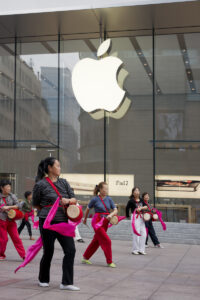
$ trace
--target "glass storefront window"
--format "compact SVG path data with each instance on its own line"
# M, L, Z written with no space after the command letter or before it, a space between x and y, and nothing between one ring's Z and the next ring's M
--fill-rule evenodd
M72 88L72 72L76 63L85 57L97 59L96 52L100 44L100 38L74 37L70 40L70 36L53 37L48 39L36 38L17 39L15 43L0 43L0 151L1 157L0 178L12 178L15 191L21 198L26 189L31 189L33 185L37 166L40 160L50 155L60 158L62 169L62 175L68 179L74 189L78 199L87 202L91 197L95 184L106 179L109 185L110 194L116 203L121 203L124 208L133 186L139 186L142 192L147 191L159 210L162 210L165 221L180 222L200 222L200 180L198 162L200 147L199 134L200 130L199 105L200 79L199 75L200 65L200 33L162 34L161 31L153 37L151 31L141 35L130 32L123 35L115 33L110 54L118 57L123 63L122 69L117 75L118 85L126 91L126 97L118 110L112 113L96 112L90 114L84 111L75 98Z
M156 54L155 58L156 64L156 79L160 86L160 91L156 93L155 101L156 143L156 189L156 203L165 212L167 221L184 222L199 222L200 198L200 182L198 162L200 143L199 135L200 125L199 112L200 108L199 85L199 76L200 54L199 33L187 34L160 35L156 36Z
M153 135L152 100L153 93L152 76L152 35L148 36L134 36L112 39L112 52L117 52L117 56L123 61L123 67L128 73L124 81L123 89L126 91L127 97L130 101L130 107L119 118L115 118L115 114L111 114L107 120L107 172L108 181L110 185L110 189L115 190L114 197L116 203L121 203L125 206L129 198L131 191L134 186L138 186L141 190L141 194L147 191L151 196L151 201L153 196L153 148L151 143ZM111 180L113 175L115 175L115 181ZM124 188L124 192L119 192L123 190Z
M103 129L104 119L96 120L81 108L74 95L72 88L72 71L76 63L81 59L86 57L95 58L98 41L94 39L86 40L64 40L64 36L61 42L60 67L60 158L62 166L62 176L68 179L74 189L78 199L87 201L92 197L94 186L104 179L104 138Z

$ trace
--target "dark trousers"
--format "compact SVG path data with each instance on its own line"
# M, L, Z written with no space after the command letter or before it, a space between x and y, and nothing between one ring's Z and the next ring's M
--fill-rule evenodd
M146 240L146 246L148 242L148 235L149 235L154 245L156 245L160 244L160 243L156 235L153 225L152 220L148 220L150 221L145 222L145 225L148 230L148 234Z
M63 275L62 276L62 284L67 285L72 285L73 283L73 272L75 252L76 252L74 241L73 237L70 237L64 236L54 231L46 229L43 229L43 224L45 220L45 219L40 218L39 221L39 226L42 239L43 243L43 254L42 258L40 262L39 281L43 283L49 283L50 279L50 268L52 259L54 252L54 248L55 240L57 239L63 249L64 255L62 266Z
M18 228L18 234L19 232L19 235L24 228L26 224L28 231L30 238L32 235L31 225L30 222L27 220L26 220L23 218L21 223L19 227Z

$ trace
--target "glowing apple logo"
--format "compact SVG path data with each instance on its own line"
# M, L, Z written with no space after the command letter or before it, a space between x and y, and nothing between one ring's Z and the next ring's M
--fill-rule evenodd
M91 113L98 110L106 110L107 112L111 112L116 111L121 104L123 100L125 95L125 91L119 86L117 79L118 70L123 63L118 57L111 56L103 57L109 49L111 44L111 40L107 39L98 47L97 56L101 59L97 60L89 58L85 58L79 61L75 66L72 73L72 87L76 98L81 107L87 112Z

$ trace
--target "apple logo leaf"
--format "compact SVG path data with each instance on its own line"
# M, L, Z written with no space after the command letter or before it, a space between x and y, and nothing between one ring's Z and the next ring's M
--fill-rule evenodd
M100 45L97 51L97 57L101 57L102 56L107 52L108 52L109 49L111 45L111 39L108 39L106 40L100 44Z

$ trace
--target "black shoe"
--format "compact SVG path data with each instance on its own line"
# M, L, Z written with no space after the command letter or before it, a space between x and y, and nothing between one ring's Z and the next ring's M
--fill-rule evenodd
M85 243L83 239L81 238L82 239L78 239L77 242L81 243Z

